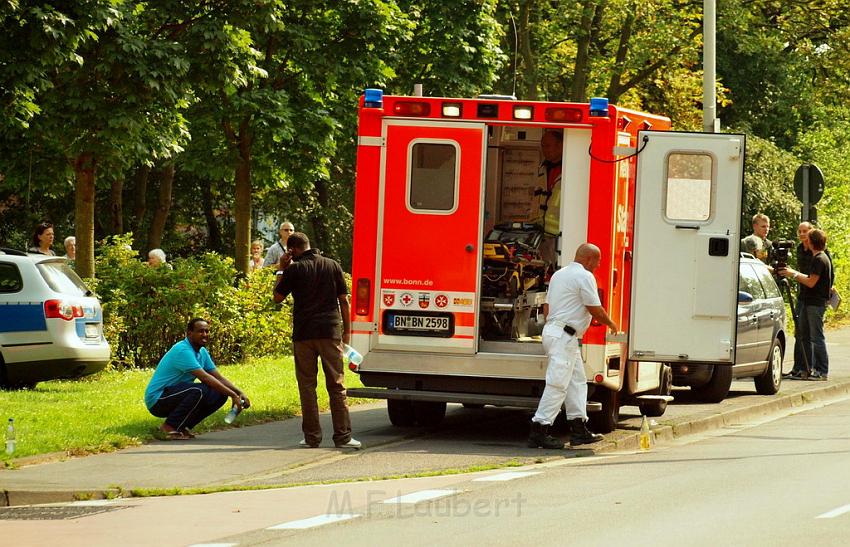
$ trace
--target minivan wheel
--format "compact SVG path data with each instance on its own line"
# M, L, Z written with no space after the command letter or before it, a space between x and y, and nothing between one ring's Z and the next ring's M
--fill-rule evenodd
M599 401L602 405L602 410L595 412L589 413L589 422L591 430L596 433L609 433L615 430L619 419L619 393L610 389L599 386L594 394L594 400Z
M645 402L639 403L638 407L642 415L649 417L660 417L665 413L668 403L665 399L659 401ZM669 396L672 394L672 377L673 379L672 368L668 365L664 363L661 367L660 378L660 386L655 394Z
M698 400L707 403L716 403L721 401L727 397L732 381L732 365L714 365L711 379L704 385L696 387L692 387L692 392Z
M437 425L442 422L446 414L447 404L444 402L420 401L413 401L413 409L416 421L420 426L427 427L432 427Z
M754 381L757 393L764 395L772 395L778 393L781 383L782 377L783 349L778 340L774 340L769 356L768 367L762 375L755 378Z
M387 406L388 416L393 426L400 427L406 427L413 426L415 422L415 417L412 402L408 400L394 399L387 399Z

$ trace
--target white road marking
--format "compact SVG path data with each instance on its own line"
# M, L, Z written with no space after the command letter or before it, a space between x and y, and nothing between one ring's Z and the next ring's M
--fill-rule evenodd
M495 482L508 481L535 475L541 474L541 472L532 472L506 472L494 475L473 479L473 482Z
M305 529L357 518L363 515L358 514L326 514L308 518L284 523L267 528L267 530L300 529Z
M102 499L100 500L86 500L73 502L69 505L76 506L105 506L117 504L117 500Z
M188 547L236 547L239 543L205 543L201 544L193 544Z
M459 492L458 490L449 489L443 490L436 489L434 490L425 490L385 500L381 503L388 504L398 504L407 503L414 504L423 501L430 500L453 495Z
M825 518L833 518L849 512L850 512L850 503L817 516L816 518L820 519Z

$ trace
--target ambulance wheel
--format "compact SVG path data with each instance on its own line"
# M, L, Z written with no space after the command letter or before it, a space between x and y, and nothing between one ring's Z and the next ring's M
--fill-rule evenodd
M407 400L395 399L387 399L387 409L390 422L397 427L409 427L414 425L415 421L415 416L412 402Z
M704 385L696 387L692 387L692 392L699 401L707 403L716 403L721 401L726 398L730 389L732 380L732 366L726 365L714 365L711 379Z
M663 415L666 410L668 403L667 401L653 401L638 404L639 408L642 415L649 417L659 417ZM660 382L660 386L653 394L670 396L672 392L672 369L669 365L663 364L661 369Z
M590 429L596 433L609 433L615 430L619 419L619 393L609 389L599 386L594 394L594 399L602 404L602 410L589 413L589 419Z
M446 411L446 402L417 401L413 401L413 409L416 421L421 426L426 427L430 427L438 425L444 419Z

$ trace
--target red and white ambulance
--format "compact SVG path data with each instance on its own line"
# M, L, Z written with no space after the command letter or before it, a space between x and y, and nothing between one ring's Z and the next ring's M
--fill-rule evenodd
M493 233L528 230L539 211L539 196L546 191L540 153L543 131L559 129L563 139L559 229L555 269L570 262L581 242L595 243L602 251L602 260L595 274L603 305L624 333L608 336L603 325L591 325L583 339L582 349L589 386L591 422L597 432L614 430L621 405L638 405L645 415L662 415L671 396L670 363L734 364L738 258L745 139L743 135L670 132L670 119L610 105L603 98L581 103L519 101L511 97L446 98L386 95L370 88L360 100L354 220L352 344L365 358L349 367L360 375L365 388L348 390L352 396L387 399L390 421L396 425L434 425L444 417L447 402L535 408L545 384L546 357L539 338L546 280L507 284L505 293L492 293ZM529 249L507 244L508 264ZM520 261L533 270L541 258L535 254Z

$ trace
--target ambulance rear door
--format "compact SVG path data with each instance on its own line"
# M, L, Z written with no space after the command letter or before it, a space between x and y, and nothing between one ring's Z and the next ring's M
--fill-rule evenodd
M401 120L392 119L384 121L383 177L380 194L376 307L379 311L377 329L373 336L372 348L419 352L474 353L477 348L477 311L481 265L482 195L486 146L486 125L477 123Z
M629 356L631 360L733 364L735 359L736 323L740 228L745 142L744 135L665 132L639 132L638 143L631 312L629 335Z

